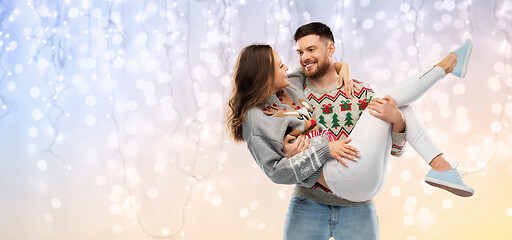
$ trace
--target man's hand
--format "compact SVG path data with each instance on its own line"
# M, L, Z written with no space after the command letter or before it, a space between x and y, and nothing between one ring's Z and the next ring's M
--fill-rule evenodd
M387 95L382 98L373 98L369 105L368 104L369 113L373 116L389 123L393 124L393 131L398 132L403 132L405 129L405 121L402 112L398 108L394 99Z
M308 139L303 135L296 137L293 136L289 134L285 136L283 144L283 150L282 150L286 157L290 158L299 153L305 150L309 147L309 139Z
M348 164L342 159L344 158L348 159L352 161L357 161L355 157L359 158L361 156L356 152L359 152L359 150L352 146L348 145L348 143L352 140L348 139L347 140L343 140L339 141L329 142L329 149L331 157L335 158L336 159L345 166L348 167Z

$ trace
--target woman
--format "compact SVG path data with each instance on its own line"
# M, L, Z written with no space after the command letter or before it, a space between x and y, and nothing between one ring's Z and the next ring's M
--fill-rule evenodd
M240 53L235 69L233 91L229 104L227 123L228 128L235 141L246 141L252 155L262 169L273 182L284 184L296 184L304 186L311 186L316 182L324 183L335 194L352 201L364 201L372 198L379 191L385 177L385 166L391 147L390 124L371 116L366 109L350 136L353 149L361 149L359 162L351 162L348 168L342 166L332 153L337 151L340 145L335 141L329 141L329 136L323 126L319 126L311 108L302 92L301 86L289 82L286 73L288 67L282 63L277 53L269 45L252 45L247 47ZM457 56L449 55L433 68L424 74L377 94L377 96L394 99L399 107L410 103L418 98L436 82L452 71L462 67L462 75L465 74L471 43L467 42L457 55L462 56L460 63L456 65ZM407 138L409 142L423 158L432 156L430 141L423 141L427 137L423 134L421 126L417 127L407 122ZM310 140L309 148L287 159L283 151L283 138L288 133L299 135L307 135ZM463 188L453 192L461 196L470 196L474 191L459 180L457 184ZM407 121L408 116L412 117L410 111L404 110L403 113Z

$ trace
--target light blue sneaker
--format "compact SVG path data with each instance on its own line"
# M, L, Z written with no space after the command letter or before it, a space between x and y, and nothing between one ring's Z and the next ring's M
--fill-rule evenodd
M456 54L458 58L457 63L452 72L452 74L461 78L464 78L466 74L468 66L469 58L471 54L473 46L472 41L471 39L467 39L464 43L465 44L452 52Z
M443 172L439 172L432 169L429 171L425 179L426 183L430 184L430 185L444 189L456 195L463 197L469 197L474 194L474 190L470 187L463 183L462 179L463 175L457 168L458 164L459 163L455 162L451 170Z

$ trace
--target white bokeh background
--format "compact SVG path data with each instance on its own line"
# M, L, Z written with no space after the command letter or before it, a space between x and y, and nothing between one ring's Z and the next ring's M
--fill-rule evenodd
M377 89L400 81L435 63L467 38L473 38L474 50L467 78L462 80L449 75L420 101L414 104L436 142L466 175L465 181L477 190L473 198L460 198L426 185L423 180L428 168L410 146L402 158L392 158L386 184L376 199L382 239L422 240L429 239L512 239L512 170L511 157L512 77L511 54L512 1L441 0L279 1L247 0L228 1L114 0L4 1L0 3L0 235L2 239L280 239L293 186L272 184L254 163L244 144L234 144L226 134L223 123L234 62L241 48L252 43L270 43L293 70L298 65L292 36L296 28L311 21L321 21L332 27L336 40L336 60L349 63L354 78L367 82Z

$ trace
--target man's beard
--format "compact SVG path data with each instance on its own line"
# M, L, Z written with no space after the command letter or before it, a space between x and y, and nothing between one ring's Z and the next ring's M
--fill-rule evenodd
M303 67L303 71L308 78L318 78L323 76L328 72L329 68L329 62L328 58L326 58L322 60L324 61L317 61L317 67L316 71L311 72L306 70L306 67Z

